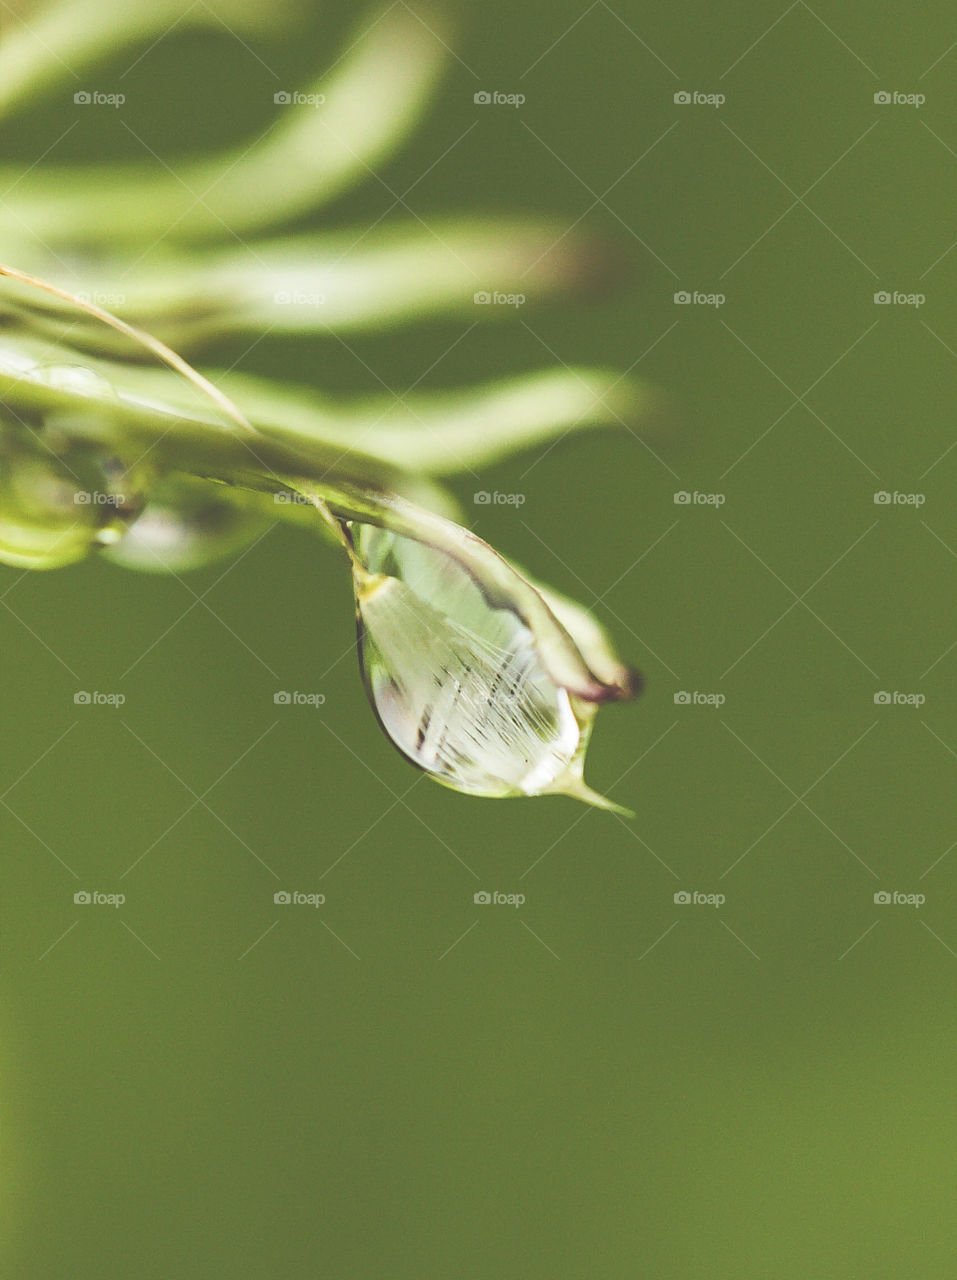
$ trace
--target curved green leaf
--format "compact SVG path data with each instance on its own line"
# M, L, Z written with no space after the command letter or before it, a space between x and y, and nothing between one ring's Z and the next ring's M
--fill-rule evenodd
M259 140L208 160L182 162L173 170L122 164L71 167L48 164L29 172L0 170L0 187L13 189L7 200L13 215L0 213L0 231L22 239L24 224L44 244L114 246L165 237L174 243L257 231L318 207L370 173L372 167L399 146L424 105L447 52L443 43L405 4L395 4L370 20L367 16L347 55L310 90L325 97L321 107L276 105L276 125Z

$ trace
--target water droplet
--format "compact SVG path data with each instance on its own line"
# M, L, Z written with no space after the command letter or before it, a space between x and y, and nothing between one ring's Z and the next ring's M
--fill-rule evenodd
M244 505L243 495L211 482L184 476L163 481L152 491L142 512L115 544L102 553L106 558L122 567L149 572L179 572L212 563L245 547L269 527L270 520L259 511Z
M117 396L115 389L108 379L95 371L79 365L63 364L38 364L29 372L31 381L38 382L55 390L98 400L115 400Z
M117 459L103 456L94 446L78 443L64 445L58 433L27 429L20 421L9 432L0 431L0 562L24 568L55 568L78 561L95 548L115 539L140 508L134 482Z
M549 676L537 653L534 634L515 611L503 605L491 606L474 578L451 555L416 540L372 525L349 523L345 527L353 547L361 664L369 696L385 731L403 754L437 780L457 790L487 797L565 792L596 803L606 803L589 791L580 775L595 706L577 700Z

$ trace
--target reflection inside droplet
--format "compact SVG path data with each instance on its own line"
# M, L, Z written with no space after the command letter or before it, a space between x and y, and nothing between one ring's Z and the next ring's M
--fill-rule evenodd
M242 495L213 482L183 475L166 479L152 488L143 511L115 544L103 553L106 558L125 568L149 572L180 572L213 563L245 547L268 529L271 523L264 515L244 504Z
M574 789L569 774L580 776L580 758L587 737L567 691L555 685L540 662L532 633L513 610L491 606L470 574L449 555L410 538L362 523L346 526L358 560L355 569L361 661L369 696L387 733L404 754L438 780L458 790L489 797Z
M95 548L114 542L139 511L140 496L136 483L119 460L86 443L65 438L57 426L32 426L19 418L10 427L0 415L0 562L22 568L41 569L57 568L78 561Z

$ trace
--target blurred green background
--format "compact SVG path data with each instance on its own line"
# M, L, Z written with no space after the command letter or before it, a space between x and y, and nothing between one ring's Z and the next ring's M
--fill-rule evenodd
M481 476L481 488L526 494L524 507L473 507L471 477L457 488L477 532L548 581L594 606L648 681L640 702L599 717L589 780L638 813L631 824L561 799L495 803L459 797L419 778L380 735L355 668L350 586L343 562L315 538L278 527L236 563L179 580L128 574L97 561L48 575L1 572L3 912L6 1274L19 1277L808 1277L948 1277L953 1274L955 899L957 464L954 210L957 152L951 6L638 4L466 5L448 75L424 126L380 176L421 217L456 211L553 213L608 235L627 263L613 297L533 310L496 325L435 324L363 339L243 344L221 359L348 393L393 388L453 386L562 362L632 367L679 397L678 428L645 444L619 429L519 456ZM143 154L125 123L167 160L265 128L276 87L306 87L354 35L355 7L335 0L289 37L250 50L228 34L171 32L140 60L109 61L90 81L128 94L122 113L79 114L56 100L3 126L10 160ZM320 225L370 224L394 199L376 176L322 215ZM123 709L73 705L77 689L125 692ZM127 895L120 909L73 905L78 889ZM273 705L276 689L323 693L323 707ZM481 89L526 94L521 108L473 104ZM273 904L277 890L326 894L322 908ZM481 890L526 895L522 907L475 905ZM677 291L725 295L723 306L674 303ZM926 296L922 306L874 303L880 290ZM722 106L675 103L676 92L725 95ZM883 91L925 95L922 107L873 101ZM724 894L721 906L676 902L675 893ZM724 504L674 502L678 492L724 495ZM874 503L877 492L923 495L924 503ZM678 693L724 695L724 704L674 701ZM925 895L923 906L874 900L893 893Z

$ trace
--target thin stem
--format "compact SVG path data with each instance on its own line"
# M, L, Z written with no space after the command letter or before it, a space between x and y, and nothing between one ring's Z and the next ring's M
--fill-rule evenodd
M122 320L106 310L58 286L49 283L20 270L0 263L0 275L45 292L66 302L105 324L143 347L207 395L235 422L244 430L255 435L255 430L225 394L164 343L145 331Z

